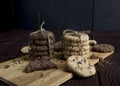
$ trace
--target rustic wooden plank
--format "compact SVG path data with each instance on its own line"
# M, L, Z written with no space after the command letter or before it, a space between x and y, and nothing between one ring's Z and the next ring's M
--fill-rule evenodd
M92 52L94 55L100 57L98 58L105 59L106 58L114 53L114 51L111 51L113 52L105 53L93 52Z
M8 80L15 84L20 86L24 86L31 83L32 82L38 79L39 81L39 78L43 78L44 77L40 77L45 73L47 75L49 75L49 73L52 74L52 73L54 74L54 70L57 75L55 75L51 76L54 77L58 75L59 77L59 70L54 69L43 71L38 71L30 73L24 73L23 71L25 67L29 62L28 60L24 60L24 58L27 58L25 57L29 58L28 56L24 56L24 57L22 57L15 60L22 61L22 62L20 65L19 63L17 64L13 62L13 60L8 61L4 63L1 63L0 66L1 66L0 70L1 68L0 72L0 76L3 77L3 78ZM51 60L56 63L58 66L58 68L62 70L63 72L60 72L61 76L62 75L68 76L64 78L62 77L60 77L62 81L59 82L59 84L60 84L71 78L72 78L72 74L70 73L65 72L63 70L66 66L65 64L67 63L63 60L58 59L55 58ZM7 63L7 66L9 63L10 67L6 69L4 69L4 65L5 67ZM57 81L56 79L55 81ZM58 82L57 83L58 85Z
M56 70L58 71L55 71L51 73L47 76L43 78L41 78L27 85L28 86L57 86L61 84L62 83L63 83L71 78L72 78L72 74L71 73L67 73L67 72L60 70Z
M49 75L49 73L52 73L52 72L57 71L53 69L53 70L47 70L47 71L37 71L37 72L32 72L32 73L29 73L24 75L22 75L9 80L10 81L15 84L19 86L24 86L34 81L38 80L39 78L44 78L44 76L46 75L46 76ZM46 74L44 75L44 74ZM36 85L36 86L38 86Z
M24 58L28 59L30 57L28 56L24 56L16 59L17 61L21 61L23 63L17 63L17 64L12 60L5 62L0 64L0 76L5 79L8 80L13 83L19 86L27 86L25 85L32 86L45 86L49 85L50 86L54 86L59 85L65 82L73 77L72 73L66 72L67 66L66 67L66 63L65 61L60 59L54 58L50 61L52 61L57 64L59 69L54 69L43 71L45 70L41 71L38 71L30 73L24 73L23 71L25 67L29 62L29 60L24 60ZM7 65L10 65L10 67L5 69L4 67ZM105 58L106 54L101 54L103 58L104 56ZM44 75L48 77L42 77L40 76L43 76L44 72L46 74ZM110 53L106 55L111 55L111 53ZM96 55L101 55L97 53Z

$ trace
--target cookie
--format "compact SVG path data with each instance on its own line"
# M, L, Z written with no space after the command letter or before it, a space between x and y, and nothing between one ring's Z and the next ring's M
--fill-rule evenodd
M25 54L28 54L31 48L30 46L25 46L23 47L22 47L20 51Z
M96 45L97 43L97 41L95 40L89 40L89 44L92 46Z
M30 48L31 46L31 50L36 51L48 51L49 50L48 46L42 45L44 46L40 45L42 46L31 45ZM51 45L51 50L54 49L54 45Z
M47 51L48 49L48 47L44 45L42 46L30 45L31 49L31 50L36 51Z
M30 72L42 70L52 69L56 69L57 67L58 66L51 61L41 60L36 60L31 62L25 67L24 72L30 73L28 72Z
M63 54L71 56L72 55L80 55L80 52L78 50L77 52L73 51L69 51L63 50Z
M50 56L33 56L35 57L31 56L29 57L33 60L49 60L54 57L53 56L52 54L50 58Z
M114 49L115 49L113 45L107 44L96 44L96 45L92 47L92 51L97 52L106 53L114 51Z
M90 50L90 45L86 45L88 46L82 46L80 47L84 50Z
M72 42L77 42L77 43L81 42L85 42L89 40L89 36L87 34L81 33L77 33L77 35L71 34L66 34L63 36L63 40L66 40Z
M84 42L80 43L73 42L65 41L63 43L64 46L71 46L76 47L81 46L85 46L89 45L89 41Z
M34 57L41 56L45 56L50 54L46 51L42 52L38 52L32 51L30 49L29 55Z
M54 34L52 32L44 30L43 31L39 30L36 31L31 33L30 32L29 39L31 39L40 40L38 39L44 40L48 39L48 37L49 35L50 39L55 40Z
M61 51L62 49L62 43L63 42L59 41L55 43L55 49L54 47L55 51Z
M48 38L47 34L42 33L42 31L41 30L37 30L37 31L30 33L29 38L30 39L36 39L34 40L39 39L44 39L44 40L48 39Z
M85 58L89 58L91 55L92 54L88 51L86 52L82 52L75 54L73 51L72 53L63 51L64 58L66 59L73 55L77 55L82 56Z
M48 44L48 40L29 40L29 44L32 45L47 45ZM50 44L54 44L55 42L55 40L50 40Z
M63 50L63 54L71 56L72 55L85 55L89 53L89 50L83 51L69 51Z
M64 50L75 51L83 51L90 50L90 46L89 45L87 46L76 47L68 46L64 46L63 50L64 48Z
M71 71L72 72L82 77L88 77L92 76L96 74L96 71L94 65L89 65L89 64L88 60L81 56L73 56L75 55L71 56L67 59L67 63L68 67Z

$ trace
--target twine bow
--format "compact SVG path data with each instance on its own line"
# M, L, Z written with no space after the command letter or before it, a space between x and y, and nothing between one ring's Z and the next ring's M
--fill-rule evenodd
M68 35L77 36L79 36L84 33L76 31L75 30L67 29L63 31L63 35L67 34Z

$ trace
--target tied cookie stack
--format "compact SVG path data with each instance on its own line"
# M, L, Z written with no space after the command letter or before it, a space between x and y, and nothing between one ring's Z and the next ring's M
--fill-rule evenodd
M29 47L31 48L29 52L29 56L31 57L32 61L26 66L24 71L28 73L31 72L41 70L52 69L57 68L57 65L55 64L51 61L50 61L53 56L54 52L54 46L55 38L53 33L49 31L47 31L44 29L42 27L44 23L44 21L41 25L41 30L37 30L37 31L31 33L29 37Z
M30 34L29 39L29 45L31 48L30 52L29 53L30 56L34 61L35 59L40 60L49 60L53 57L54 47L55 38L53 33L49 31L46 31L46 30L42 28L42 26L44 23L41 25L41 30L37 30L37 31Z
M65 30L63 33L63 38L62 42L63 50L63 54L66 60L69 56L76 55L84 56L86 58L90 57L91 53L90 52L89 37L87 34L76 31L70 30Z
M93 75L95 75L96 72L94 64L91 64L89 60L88 60L92 55L92 53L90 51L90 43L94 43L92 42L90 42L89 37L88 35L82 32L75 31L71 30L65 30L63 33L63 38L62 42L63 48L63 54L66 60L67 65L71 72L73 72L78 75L82 77L89 77Z

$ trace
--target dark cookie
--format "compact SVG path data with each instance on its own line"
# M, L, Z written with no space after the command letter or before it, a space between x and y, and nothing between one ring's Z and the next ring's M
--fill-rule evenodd
M31 39L30 41L29 39L29 44L31 45L35 44L33 45L47 45L48 44L48 40L35 40ZM50 44L54 44L55 42L55 40L50 40Z
M39 45L44 45L48 44L48 40L36 40L35 39L34 44ZM50 40L50 44L53 44L55 41L54 40Z
M92 47L92 51L104 53L110 52L114 51L114 46L107 44L96 44L96 45Z
M35 57L31 57L32 60L51 60L49 59L53 58L53 54L50 58L50 56L41 56Z
M30 44L31 50L36 51L47 51L48 49L48 47L43 45L44 46L39 46L31 45Z
M48 35L50 38L50 39L54 39L55 41L54 34L53 33L49 31L43 32L40 30L36 30L38 31L33 32L29 35L29 39L48 39Z
M63 42L59 41L55 43L55 49L54 47L55 51L61 51L62 49L62 43Z
M42 60L36 60L32 62L27 65L24 71L28 73L31 72L41 70L54 69L58 68L57 67L57 65L50 61Z
M29 52L30 56L36 57L39 56L44 56L49 55L49 53L45 51L43 52L39 52L31 51Z
M30 39L47 39L48 37L48 35L43 33L41 32L43 31L38 30L37 31L30 33L29 38Z
M30 45L32 51L48 51L49 50L48 46L43 45L43 46ZM50 48L50 50L53 50L54 49L54 45L51 45Z

